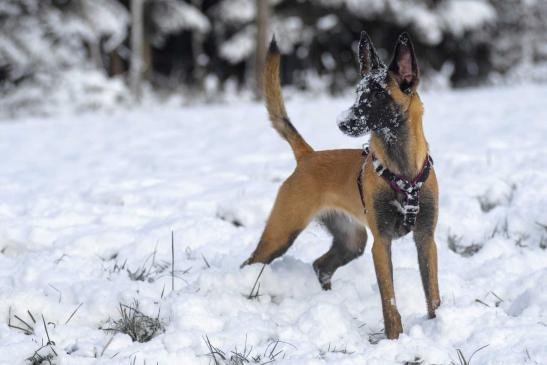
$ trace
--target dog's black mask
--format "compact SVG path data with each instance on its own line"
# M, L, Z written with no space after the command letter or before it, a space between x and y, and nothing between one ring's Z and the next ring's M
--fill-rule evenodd
M338 118L338 126L342 132L350 136L357 137L361 136L372 131L388 134L394 129L398 127L401 121L402 114L398 105L391 97L387 85L388 81L387 68L383 67L370 72L362 78L357 87L357 94L355 102L350 108L342 113Z
M361 136L372 131L380 133L389 140L394 136L394 132L404 120L404 114L399 104L392 98L389 85L391 81L396 82L403 93L410 93L417 82L417 67L412 45L406 32L400 36L395 49L395 56L389 67L385 66L379 58L373 45L367 33L362 31L359 46L359 56L361 79L357 87L357 96L354 104L339 116L337 122L341 131L350 136L357 137Z

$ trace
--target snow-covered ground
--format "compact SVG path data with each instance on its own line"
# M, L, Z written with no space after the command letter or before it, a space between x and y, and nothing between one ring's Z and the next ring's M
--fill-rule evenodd
M247 299L262 265L238 269L255 247L281 181L290 174L295 164L289 146L268 126L263 105L243 103L185 108L147 108L112 113L0 123L0 248L0 364L20 364L51 338L60 364L213 364L204 338L226 353L252 347L251 356L271 354L273 341L280 340L274 352L279 364L459 364L457 349L468 359L476 349L489 345L475 354L472 364L547 364L547 227L547 161L547 86L524 86L512 88L481 89L422 95L426 110L424 125L441 187L440 214L437 236L442 303L435 320L428 320L414 246L409 237L396 242L393 247L397 299L405 332L396 342L381 337L383 320L369 244L364 255L335 273L332 292L321 291L310 263L328 248L330 239L318 224L311 224L285 256L266 267L260 279L259 298ZM317 149L360 146L363 141L344 137L335 126L336 115L352 103L349 98L293 98L288 104L289 115L306 139ZM130 305L138 299L141 312L164 320L166 331L146 343L132 342L129 336L104 331L109 319L119 319L119 303ZM174 230L175 282L171 288L171 235ZM150 268L144 281L130 279L140 267ZM15 315L35 329L29 335L11 326L26 327ZM448 247L465 254L478 250L473 256L462 256Z

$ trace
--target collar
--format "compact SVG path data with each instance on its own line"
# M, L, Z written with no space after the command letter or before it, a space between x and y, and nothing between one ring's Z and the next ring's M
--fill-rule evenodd
M408 180L400 176L395 174L381 164L373 152L371 152L369 146L364 146L362 154L366 161L369 154L371 156L373 167L377 175L383 178L395 192L403 194L404 198L403 204L398 206L400 212L403 216L403 225L410 230L415 226L417 216L419 212L419 201L421 189L424 183L428 178L430 171L433 166L433 160L428 153L420 171L416 177L412 180ZM363 171L362 170L358 180L358 185L360 189L361 199L362 197L362 191L361 176Z

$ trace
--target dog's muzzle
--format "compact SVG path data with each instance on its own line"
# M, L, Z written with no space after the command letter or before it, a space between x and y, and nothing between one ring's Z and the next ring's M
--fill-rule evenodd
M359 137L371 131L367 125L365 116L361 113L359 108L353 106L340 114L337 119L337 123L340 130L345 134L349 136L355 137Z

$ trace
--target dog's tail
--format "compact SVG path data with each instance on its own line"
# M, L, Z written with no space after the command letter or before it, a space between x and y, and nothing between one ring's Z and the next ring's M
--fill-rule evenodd
M293 125L289 119L284 105L284 101L281 90L279 74L280 58L280 53L274 37L273 36L267 54L263 76L263 82L264 94L266 101L266 107L273 127L290 145L297 161L305 155L313 151L313 148L306 142Z

